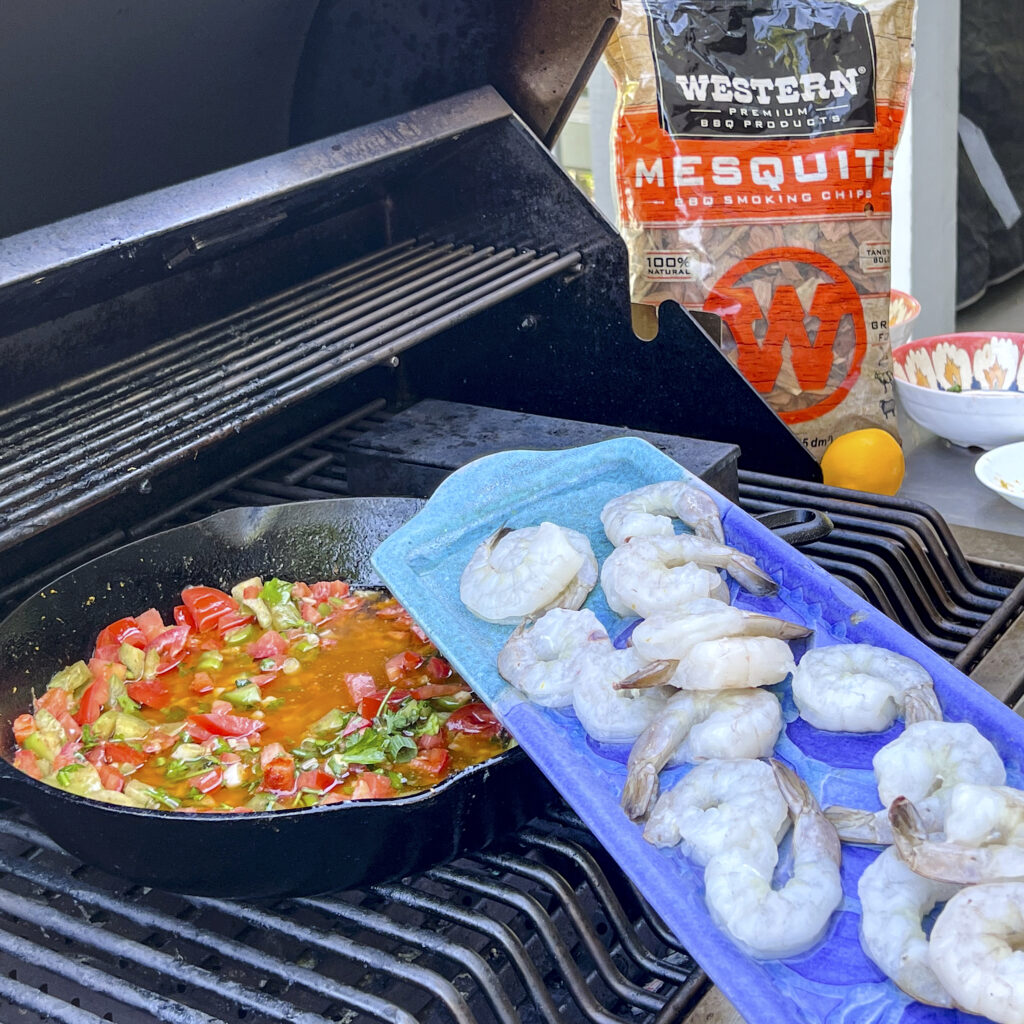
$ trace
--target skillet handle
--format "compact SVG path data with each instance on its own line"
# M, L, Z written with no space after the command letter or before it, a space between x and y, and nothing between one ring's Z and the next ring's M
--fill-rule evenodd
M770 529L775 534L796 548L825 538L832 532L834 525L831 519L826 513L816 510L804 508L787 508L773 511L756 516L757 520Z

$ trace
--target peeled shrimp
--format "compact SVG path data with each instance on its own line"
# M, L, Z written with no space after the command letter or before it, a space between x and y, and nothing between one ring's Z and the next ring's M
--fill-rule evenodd
M592 658L576 677L572 695L572 704L577 717L588 735L599 742L612 743L633 743L664 709L670 692L662 688L642 691L617 690L614 685L636 668L639 661L633 649L617 650L612 648Z
M909 658L868 644L843 644L809 650L802 657L792 682L793 698L802 717L816 729L862 733L884 731L900 716L905 716L908 701L916 701L914 708L920 707L920 717L939 719L942 715L930 676L921 665Z
M675 535L670 537L639 537L617 548L605 560L601 570L601 584L610 608L617 614L624 616L634 614L646 618L663 612L670 613L694 599L710 597L728 602L728 589L715 569L723 568L745 589L759 597L777 592L777 584L758 567L754 558L726 545L691 535Z
M902 734L879 750L872 760L883 810L874 812L832 807L825 811L845 841L882 844L892 843L893 836L887 809L898 796L905 796L915 804L922 816L928 831L939 831L943 829L953 788L961 783L1001 786L1006 781L1006 769L995 748L972 724L940 721L921 721L909 724Z
M703 867L714 856L735 846L753 844L755 832L765 834L771 845L775 847L789 826L788 808L770 766L762 760L724 760L716 759L697 764L675 787L659 795L643 831L644 838L657 847L673 847L679 845L684 854Z
M600 517L608 539L617 547L627 542L631 537L652 536L671 536L674 532L671 517L678 518L698 535L724 544L724 537L719 510L712 497L700 488L684 481L666 481L645 486L613 499L604 506Z
M500 675L534 702L546 707L566 707L573 703L573 688L583 672L594 670L592 665L614 650L604 626L591 611L555 608L544 614L532 627L520 626L512 633L498 656L497 665Z
M762 690L751 689L716 693L678 691L637 740L630 752L621 803L628 816L635 821L646 814L657 795L659 772L667 765L715 759L755 758L765 756L773 750L782 728L781 706L774 695Z
M929 954L932 968L956 1006L971 1013L982 1015L1001 1024L1024 1024L1024 951L1019 950L1020 938L1024 931L1024 883L993 883L966 887L951 898L936 920L931 933Z
M514 624L554 607L578 609L596 584L598 576L597 563L588 540L583 534L544 521L540 526L511 530L503 527L477 547L460 579L460 598L471 612L486 621L502 624Z
M922 819L911 802L902 797L894 801L889 812L898 854L914 872L934 879L964 884L1010 881L1024 882L1024 844L1020 826L1024 820L1024 792L1007 787L962 785L953 789L946 818L946 839L928 837Z
M687 603L672 612L653 615L637 625L631 635L630 643L644 661L684 660L698 644L726 637L774 637L787 640L807 636L811 631L806 627L766 615L740 609L713 599L699 599Z
M753 847L738 843L710 859L705 870L706 901L712 917L748 955L761 958L789 957L807 949L822 937L843 897L840 875L840 840L831 824L827 821L806 784L795 772L776 761L771 761L780 790L787 802L793 826L792 843L792 874L779 889L772 888L773 874L778 854L765 858L763 835L754 840Z
M860 939L865 953L900 989L916 1000L936 1006L952 1007L952 999L932 970L929 957L929 943L922 926L923 919L939 903L947 901L959 890L959 886L938 882L919 876L898 858L895 849L890 847L883 851L864 871L858 883L858 894L861 905Z

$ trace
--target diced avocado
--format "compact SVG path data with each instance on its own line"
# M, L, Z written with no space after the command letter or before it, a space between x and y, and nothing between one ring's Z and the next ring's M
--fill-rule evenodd
M73 763L58 769L55 773L44 780L57 788L85 797L96 797L104 789L97 770L91 763Z
M261 703L261 692L259 686L255 683L251 683L223 692L222 697L236 707L246 708L253 707Z
M199 744L186 742L180 744L171 752L170 757L175 760L184 762L198 760L206 757L208 752Z
M260 628L269 629L272 623L272 616L271 611L260 592L256 597L247 599L243 596L246 589L250 587L255 587L262 591L264 582L258 577L253 577L238 584L232 588L231 594L243 609L249 611L256 616Z
M64 689L73 695L86 685L92 682L92 674L84 661L78 661L56 673L50 680L47 689Z
M276 799L273 794L264 792L257 792L247 801L246 805L252 809L258 811L273 810L276 805Z
M351 718L351 713L347 713L338 708L333 708L311 725L311 730L314 735L325 735L336 732L343 728Z
M48 745L53 748L54 754L49 755L51 759L58 750L67 742L68 738L66 731L54 715L44 708L38 708L34 715L37 730Z
M140 717L122 712L117 712L115 724L112 735L117 738L128 739L142 738L148 733L151 727L149 723Z
M101 713L99 717L92 724L92 731L94 736L100 740L107 740L112 736L116 727L119 712L112 710L108 710Z
M29 734L22 742L22 746L33 753L38 757L46 761L52 761L59 750L59 747L53 746L46 740L42 733L37 730Z
M118 654L119 660L126 667L129 679L138 679L142 677L145 665L146 655L142 650L127 644L122 644Z
M215 671L221 669L224 661L223 657L218 651L203 651L198 660L196 667L198 671Z
M132 806L147 808L156 808L160 805L153 788L136 780L132 779L127 782L122 793L130 801Z
M160 655L157 650L152 649L145 652L142 677L148 680L155 678L160 661Z

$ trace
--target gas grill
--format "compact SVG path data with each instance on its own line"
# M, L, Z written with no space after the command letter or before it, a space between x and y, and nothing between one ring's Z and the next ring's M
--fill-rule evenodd
M1011 573L978 575L937 513L924 505L827 489L806 452L686 313L665 307L657 340L642 343L632 334L625 249L613 229L562 174L547 151L611 29L613 5L548 3L454 5L429 31L471 41L482 56L428 78L406 59L385 91L373 89L395 11L381 3L361 43L343 20L349 102L316 108L316 94L341 95L336 75L302 72L295 149L0 241L0 362L0 615L68 569L121 544L227 508L356 495L429 495L446 472L502 446L557 448L632 432L648 438L754 513L799 535L807 521L834 529L804 546L807 554L1010 704L1024 693L1024 660L1007 656L1024 599L1024 583ZM0 820L0 1019L32 1021L467 1022L676 1022L688 1016L710 986L708 980L576 817L536 774L546 811L490 847L418 875L327 897L247 903L175 895L126 883L73 860L13 809ZM331 52L331 18L324 16L310 49Z

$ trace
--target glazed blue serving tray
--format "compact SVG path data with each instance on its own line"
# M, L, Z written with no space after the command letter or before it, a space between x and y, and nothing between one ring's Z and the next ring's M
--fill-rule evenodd
M992 741L1007 764L1008 784L1023 787L1024 720L739 508L645 441L628 437L556 452L512 451L489 456L463 467L444 481L420 513L383 542L371 559L381 577L594 833L694 957L748 1022L873 1022L975 1022L979 1017L913 1003L866 958L859 945L857 880L878 851L844 844L842 871L844 900L820 944L788 959L763 961L745 955L713 924L704 902L703 870L676 850L657 849L642 838L642 826L629 820L619 807L629 747L594 744L570 710L545 709L523 698L498 675L495 659L513 627L485 623L466 610L459 598L459 579L475 547L503 524L515 529L548 521L586 533L600 563L611 551L598 515L609 499L649 483L685 477L712 494L721 510L727 542L751 554L780 585L778 596L756 600L733 587L735 604L805 624L814 634L792 646L798 659L805 647L864 641L913 657L931 673L947 719L971 722ZM805 778L822 805L839 804L873 810L880 807L871 766L873 754L902 731L900 723L885 733L857 736L816 731L797 716L787 682L773 688L782 701L785 725L775 753ZM611 614L598 586L586 603L614 636L624 636L630 625ZM685 766L661 773L662 790L670 788L691 769Z

